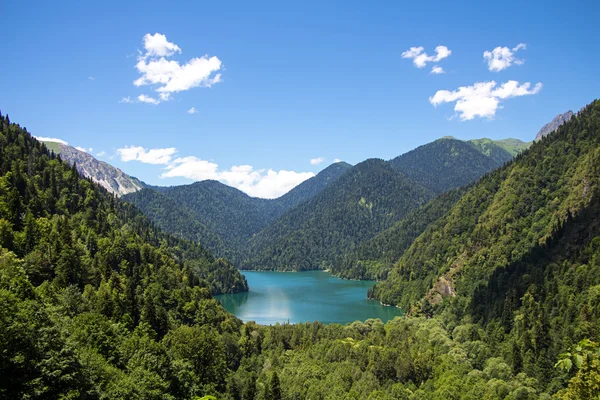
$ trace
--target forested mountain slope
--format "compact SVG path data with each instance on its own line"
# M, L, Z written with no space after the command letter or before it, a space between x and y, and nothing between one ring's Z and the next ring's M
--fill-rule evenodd
M525 152L517 156L514 162L484 177L462 197L449 213L429 227L424 233L403 256L387 283L378 286L377 293L386 301L407 307L429 290L432 282L441 277L448 280L458 290L463 283L470 289L486 281L495 269L516 261L535 247L544 244L569 219L588 206L597 184L600 135L596 127L598 102L590 106L574 120L560 127L557 132L536 143ZM395 284L402 286L402 290L394 290L386 296L386 290Z
M277 216L303 202L312 198L334 182L352 168L352 165L344 162L338 162L330 165L321 171L315 176L303 182L279 198L272 200L279 213Z
M490 141L486 142L480 141L477 145L450 137L445 137L424 145L390 160L392 166L405 174L410 178L437 194L471 183L486 173L491 171L512 159L512 154Z
M362 241L371 237L403 217L412 209L423 204L433 196L430 191L412 181L382 160L370 159L355 166L314 198L290 210L251 239L249 249L251 256L242 264L242 268L274 270L287 270L300 271L321 268L330 264L338 256L352 249Z
M355 250L345 253L334 261L331 267L332 274L348 279L384 280L395 263L418 236L432 223L449 211L469 188L463 187L443 193L422 206L409 212L406 216L387 229L378 234L373 238L361 243Z
M428 227L399 260L386 281L378 284L371 295L385 303L397 304L408 310L429 312L446 308L454 313L467 313L476 321L497 326L507 333L513 350L512 362L515 370L524 370L550 385L552 373L552 361L574 341L586 338L598 341L600 317L596 312L600 277L600 101L595 101L552 134L534 144L510 164L484 177L458 201L451 211Z
M220 246L219 241L224 245L220 247L210 247L220 256L225 255L224 249L229 249L233 255L241 248L251 235L265 227L274 212L267 199L253 198L237 189L228 186L213 180L208 180L186 185L148 189L125 196L124 200L138 206L143 212L148 214L157 224L170 233L207 243L207 246ZM179 206L182 210L167 210L167 208ZM150 192L158 189L159 195ZM198 231L193 231L198 227L205 227ZM182 216L190 218L187 222Z
M65 285L75 285L82 288L89 284L99 285L103 280L110 281L112 272L143 274L135 279L142 279L146 267L140 259L146 257L168 257L160 263L168 262L192 275L197 274L195 280L204 279L213 293L227 293L247 290L245 279L226 261L214 259L210 252L199 244L175 238L156 229L149 220L133 207L120 201L89 179L81 177L75 166L70 166L19 127L3 117L0 124L1 134L0 141L0 245L23 259L23 264L34 283L50 279ZM148 256L140 255L144 250Z
M214 254L220 257L228 257L233 255L229 246L226 246L220 236L200 222L200 219L195 212L159 191L147 188L127 196L124 200L134 204L138 208L151 220L164 231L170 233L171 235L200 243L207 248Z
M137 179L126 174L119 169L103 161L98 160L91 155L66 144L55 142L44 142L49 149L60 155L62 159L77 166L77 170L84 176L90 178L110 192L119 196L138 191L145 187L145 184Z
M332 164L313 177L303 182L287 193L276 199L253 198L238 190L216 181L203 181L188 185L168 187L153 187L125 196L124 200L132 203L142 210L150 219L167 232L191 240L199 241L216 254L236 261L240 260L250 237L266 227L272 221L287 210L313 197L342 176L352 166L343 162Z

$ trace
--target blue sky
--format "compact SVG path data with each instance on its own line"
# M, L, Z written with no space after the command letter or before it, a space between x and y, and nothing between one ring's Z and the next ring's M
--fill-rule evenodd
M275 197L338 159L354 164L372 156L387 159L449 134L461 139L513 137L530 141L542 125L568 109L578 110L599 94L597 28L598 2L490 2L381 2L179 2L175 5L162 2L18 2L0 4L2 39L0 109L37 136L61 138L72 145L93 149L92 154L149 183L163 185L188 183L198 179L215 178L260 197ZM161 102L157 106L137 100L143 95ZM444 73L431 73L437 65Z

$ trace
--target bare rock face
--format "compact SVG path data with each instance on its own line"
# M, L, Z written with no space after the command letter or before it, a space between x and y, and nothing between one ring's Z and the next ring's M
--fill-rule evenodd
M557 129L558 127L567 122L573 117L574 113L570 110L565 113L560 114L553 119L553 120L542 127L535 137L535 142L541 139Z
M61 158L71 164L75 163L78 171L84 176L91 179L103 187L108 191L120 197L120 196L138 191L145 187L144 183L133 177L126 174L121 170L103 161L97 160L91 155L83 151L77 150L76 148L60 143L52 142L48 142L53 150L60 155Z

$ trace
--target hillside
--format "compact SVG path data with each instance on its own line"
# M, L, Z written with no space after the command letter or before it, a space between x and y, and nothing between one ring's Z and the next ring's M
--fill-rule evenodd
M467 192L449 212L428 227L402 256L385 282L379 283L370 294L385 303L396 304L412 312L439 313L466 313L475 321L490 329L500 329L507 334L505 342L511 344L513 370L527 372L545 385L550 384L559 373L552 368L554 360L567 348L582 339L598 340L600 316L595 312L600 281L600 101L596 101L584 109L545 140L537 142L510 164L486 176Z
M405 174L411 179L437 194L471 183L486 173L491 171L512 159L512 154L490 141L478 141L477 145L450 137L444 137L401 155L389 161L392 166Z
M312 199L290 210L252 238L249 247L250 257L242 263L243 269L289 270L298 271L322 268L331 264L336 257L352 249L362 241L371 237L403 217L412 209L426 202L432 195L428 190L412 181L382 160L371 159L358 164Z
M348 279L384 280L394 264L410 246L415 239L425 230L427 226L441 217L454 206L457 201L466 193L468 186L443 193L422 206L412 211L389 228L381 232L374 237L362 243L353 251L345 253L336 259L331 267L332 274Z
M90 178L104 188L115 195L120 196L140 190L146 185L137 179L126 174L119 169L103 161L98 160L91 155L85 152L64 144L56 142L44 142L48 148L56 154L60 154L61 158L71 164L76 164L78 171L85 177Z
M346 163L341 162L332 164L313 177L303 182L284 195L276 199L267 199L253 198L238 190L216 181L203 181L188 185L168 187L153 187L125 196L124 200L130 202L140 208L150 219L167 232L202 243L219 256L227 257L235 261L239 260L250 237L265 228L268 224L287 210L315 196L342 176L351 166Z
M352 168L352 165L344 162L338 162L330 165L322 170L315 176L303 182L282 196L273 200L274 206L278 211L278 216L299 204L312 198L334 182Z

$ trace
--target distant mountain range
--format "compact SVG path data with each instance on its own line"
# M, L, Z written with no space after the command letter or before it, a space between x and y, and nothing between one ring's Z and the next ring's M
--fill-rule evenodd
M98 160L91 155L85 152L68 145L62 143L45 141L47 148L57 154L59 154L62 159L70 163L71 165L75 163L78 171L87 178L90 178L111 193L120 196L140 190L146 185L136 178L129 176L119 169L103 161Z
M353 166L343 162L333 164L277 199L253 198L235 188L210 180L172 187L149 186L112 166L70 146L59 143L46 143L49 147L70 163L75 163L81 173L97 182L111 192L134 204L162 229L174 235L202 243L217 256L229 258L241 269L300 270L328 268L340 276L359 279L380 279L386 276L392 265L429 223L440 217L461 196L451 195L436 196L477 181L480 177L509 162L533 143L512 139L499 140L483 139L465 141L450 137L444 137L387 161L371 159ZM384 249L384 258L375 249Z
M147 187L140 191L126 195L124 199L136 205L167 232L202 243L218 256L227 257L240 267L246 269L289 270L318 269L340 264L335 262L341 255L351 252L363 243L407 216L410 212L442 192L474 182L483 175L511 160L513 156L530 145L515 139L496 141L485 139L463 141L447 136L388 161L372 159L354 166L342 162L330 165L314 177L302 183L278 199L269 200L251 197L240 191L216 181L204 181L175 187Z

